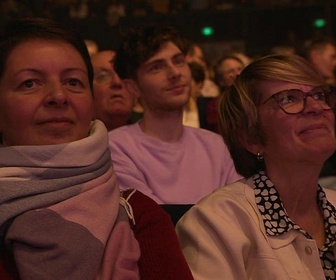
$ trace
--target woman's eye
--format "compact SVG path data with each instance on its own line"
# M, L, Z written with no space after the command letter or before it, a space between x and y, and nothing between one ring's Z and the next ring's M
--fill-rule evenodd
M83 85L82 82L77 79L69 79L68 84L72 87L79 87L79 86L81 87Z
M94 78L96 81L100 82L108 80L112 77L112 74L107 72L99 72L101 73L97 73Z
M279 101L282 105L291 104L289 103L294 103L298 102L298 97L295 95L288 94L283 96L282 96Z
M318 92L314 94L313 97L315 100L320 100L324 101L326 98L326 96L324 92Z
M30 88L34 87L35 83L35 81L33 80L28 80L23 82L23 86L26 88Z

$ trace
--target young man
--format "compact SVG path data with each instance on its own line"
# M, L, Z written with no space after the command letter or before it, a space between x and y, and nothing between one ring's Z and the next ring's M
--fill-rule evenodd
M113 59L115 56L115 52L111 50L104 50L92 55L91 60L94 71L94 101L95 117L103 121L108 130L112 130L121 126L128 124L131 118L131 117L135 103L135 96L127 91L119 77L113 68Z
M183 110L190 97L191 72L185 59L186 49L183 39L170 27L148 26L142 29L130 31L125 37L117 53L115 64L115 70L124 81L129 92L141 98L144 111L143 119L137 123L119 128L109 133L109 141L112 158L120 187L125 188L132 187L137 188L160 204L193 204L216 188L240 178L237 174L227 148L219 135L205 130L183 126L182 122Z

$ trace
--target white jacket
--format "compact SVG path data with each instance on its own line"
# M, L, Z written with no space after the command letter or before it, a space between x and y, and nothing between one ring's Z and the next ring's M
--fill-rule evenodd
M198 280L202 279L207 280L223 279L227 280L234 279L276 280L297 279L304 280L315 279L326 280L320 261L318 248L315 241L307 239L303 234L296 230L291 230L284 234L276 236L267 236L265 230L262 218L256 204L252 179L239 181L219 189L191 208L179 222L176 229L179 237L183 252L192 271L194 278ZM336 192L324 189L329 202L335 205L336 199ZM336 254L336 244L333 249Z

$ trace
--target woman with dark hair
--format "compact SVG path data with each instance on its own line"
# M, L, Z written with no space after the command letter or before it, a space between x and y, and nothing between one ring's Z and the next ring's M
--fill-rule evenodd
M0 149L0 232L1 260L5 262L4 267L8 274L15 275L21 279L130 279L138 279L138 262L140 255L139 245L133 235L125 209L119 204L120 196L109 154L106 129L100 121L92 121L92 86L93 72L89 54L84 43L78 34L48 19L22 19L9 24L0 39L0 130L2 134L3 145Z
M106 128L100 120L92 121L93 113L92 87L93 73L90 57L83 41L78 34L50 20L34 18L18 20L9 24L0 40L0 131L4 139L0 152L0 279L162 279L167 276L172 279L191 279L191 274L180 249L173 225L168 214L162 210L158 204L138 191L131 189L120 192L111 162Z

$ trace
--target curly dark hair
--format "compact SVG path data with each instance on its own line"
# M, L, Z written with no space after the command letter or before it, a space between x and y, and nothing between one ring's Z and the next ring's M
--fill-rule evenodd
M180 49L183 54L186 54L188 47L184 38L180 36L176 29L170 26L148 25L137 29L133 28L124 33L122 41L117 51L116 57L114 61L114 66L115 70L121 79L131 78L132 79L136 79L136 72L140 65L146 61L156 53L165 42L172 42Z

